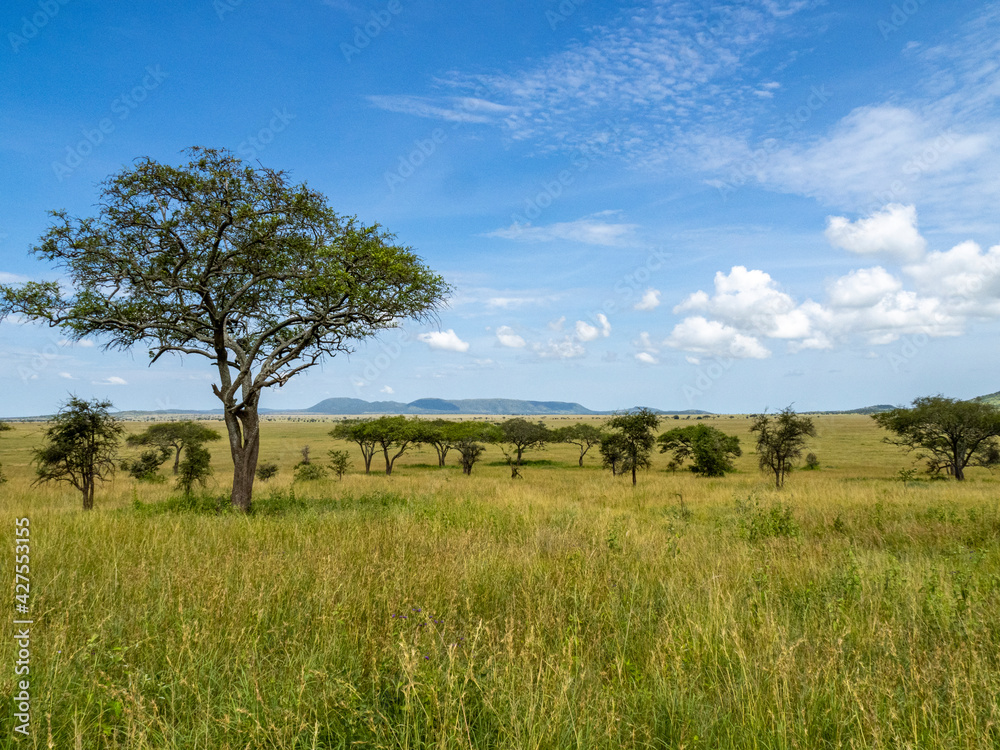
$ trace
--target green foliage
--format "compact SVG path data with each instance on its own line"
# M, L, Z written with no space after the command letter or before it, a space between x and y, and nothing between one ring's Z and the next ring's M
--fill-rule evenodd
M544 448L547 443L553 440L553 435L542 422L533 423L517 416L500 423L494 437L495 442L499 444L506 460L511 469L511 478L520 477L519 468L522 464L523 453L528 450Z
M577 445L580 450L578 465L582 468L585 455L593 446L600 444L603 434L600 428L594 425L586 423L579 423L555 429L551 434L550 442L559 442Z
M199 484L204 487L207 483L207 479L213 472L210 464L211 458L209 451L200 445L188 445L184 451L184 457L180 463L177 479L177 487L182 489L185 497L190 497L195 484Z
M377 431L372 425L373 419L354 419L341 421L327 433L333 438L356 443L362 452L366 475L370 473L371 463L378 444Z
M328 452L329 458L329 466L336 475L339 480L348 472L350 464L349 454L345 451L339 450L332 450Z
M404 320L427 317L440 307L451 288L381 226L336 215L323 195L304 184L292 184L284 172L245 163L227 149L189 148L190 163L175 168L144 156L103 182L96 216L75 219L62 210L53 212L53 224L34 249L35 255L49 262L65 280L0 286L0 319L11 314L62 328L73 341L93 335L114 350L144 345L153 363L168 352L204 357L219 370L213 390L222 404L234 465L231 502L243 512L249 512L259 436L259 400L265 389L286 384L293 376Z
M258 464L256 471L256 477L260 480L266 482L278 474L279 468L278 464L274 462L263 462Z
M754 416L750 431L757 434L756 448L759 468L762 472L774 474L776 487L782 488L786 475L792 470L795 461L800 457L805 446L805 437L815 437L816 433L812 420L807 417L798 416L790 406L775 415L762 414Z
M321 466L317 464L307 463L309 464L301 463L294 468L294 481L316 481L326 478L326 470Z
M166 480L159 473L159 469L169 455L160 449L150 449L142 452L138 458L122 461L121 468L126 471L134 478L139 481L151 483L161 483Z
M911 408L899 408L872 415L877 424L896 436L884 438L885 442L917 452L917 458L926 460L929 473L938 474L943 471L959 480L964 479L967 466L993 466L1000 460L1000 450L996 441L1000 434L1000 408L989 403L951 399L939 395L914 399Z
M797 537L800 533L800 528L793 515L791 506L775 502L765 508L755 497L751 496L744 502L738 501L737 506L740 516L740 527L743 534L748 541L755 542L774 537Z
M809 452L805 459L805 465L806 469L811 470L815 470L819 468L820 464L819 460L815 453Z
M674 469L682 467L685 461L692 460L691 471L699 476L718 477L735 470L732 459L742 455L738 437L729 435L716 428L705 425L696 425L680 428L676 428L663 433L657 438L661 453L673 452L670 468Z
M164 453L161 465L173 450L175 457L173 471L175 475L179 472L180 457L183 450L190 445L196 445L200 446L207 442L219 440L221 436L217 431L193 421L185 421L158 423L150 426L141 433L126 437L126 443L130 446L154 446Z
M655 442L652 432L659 424L660 418L649 409L643 408L627 412L618 412L607 422L606 427L612 434L601 443L601 451L605 465L612 468L613 474L631 472L633 487L636 483L637 470L651 467L650 454ZM617 457L616 463L612 464L608 456Z
M95 484L110 478L115 472L117 450L124 430L108 410L113 406L109 401L85 401L73 395L51 420L51 425L45 432L46 445L33 451L37 477L35 482L66 481L82 492L84 510L92 510Z
M463 474L470 476L474 465L478 462L485 451L485 442L497 442L502 438L502 434L498 426L474 422L451 422L445 429L445 434L448 440L448 445L459 453Z

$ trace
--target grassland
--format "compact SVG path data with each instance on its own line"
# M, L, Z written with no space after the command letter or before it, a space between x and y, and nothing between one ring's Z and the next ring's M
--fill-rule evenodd
M454 465L439 470L432 449L416 449L399 460L393 476L359 474L360 455L345 479L291 484L291 469L305 443L317 458L333 447L327 422L267 422L260 458L280 464L278 478L258 486L253 517L214 513L212 504L167 510L172 485L138 485L124 476L98 490L95 512L83 514L79 494L67 486L31 487L30 453L44 426L26 422L0 437L0 460L10 481L0 488L6 540L0 582L12 591L14 517L31 518L32 736L15 743L10 710L0 714L0 745L40 748L998 748L1000 740L1000 478L975 469L966 482L899 480L912 460L886 444L867 416L816 417L819 470L794 472L780 493L758 471L748 449L734 474L718 480L668 473L663 455L635 488L599 470L592 454L579 469L574 445L532 453L523 480L512 480L494 448L468 478ZM0 640L0 693L13 695L15 643ZM225 494L228 466L223 443L214 444L215 495ZM704 420L740 437L750 449L746 418Z

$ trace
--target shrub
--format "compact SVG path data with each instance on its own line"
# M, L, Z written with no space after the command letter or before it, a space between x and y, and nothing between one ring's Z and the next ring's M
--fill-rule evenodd
M319 465L310 463L306 464L299 463L296 467L294 473L294 481L314 481L326 478L326 471Z
M256 477L262 481L267 481L277 475L279 466L274 462L264 462L259 464L256 470Z

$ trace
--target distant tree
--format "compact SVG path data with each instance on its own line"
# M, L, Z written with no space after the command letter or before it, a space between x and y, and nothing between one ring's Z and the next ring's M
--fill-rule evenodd
M552 441L552 434L541 422L532 423L522 418L512 418L498 424L499 432L495 434L495 441L499 444L508 464L511 468L512 478L519 476L519 468L522 464L522 458L525 451L544 447L546 443Z
M815 453L811 452L807 454L805 461L806 468L809 470L815 470L819 468L820 463L818 458Z
M320 465L312 463L305 464L300 462L294 469L293 474L293 481L314 481L326 478L326 470Z
M371 463L378 444L377 437L371 426L373 419L360 419L358 420L346 420L341 422L330 431L329 435L334 438L356 443L361 450L366 474L370 473Z
M347 451L339 450L332 450L328 453L330 460L329 465L336 475L338 479L342 479L343 476L348 470L350 463L349 455Z
M692 461L690 468L693 473L703 476L717 477L735 469L732 459L741 455L741 450L738 437L728 435L720 430L703 424L699 425L673 429L663 433L657 438L661 453L673 452L671 468L679 468L688 460Z
M599 446L599 451L602 458L602 466L611 470L613 477L624 471L624 464L626 459L625 450L625 443L622 435L618 433L604 435Z
M143 451L138 458L122 460L121 469L126 471L134 478L142 482L148 482L155 483L165 481L159 473L159 468L170 454L159 448Z
M278 464L274 462L262 462L257 465L256 474L257 478L263 481L267 481L276 476L279 470Z
M960 480L964 480L966 468L970 466L992 466L1000 461L997 439L1000 435L1000 409L988 403L972 401L962 401L938 395L914 399L910 408L899 408L871 415L879 426L893 433L894 437L884 437L885 442L902 447L909 451L918 451L917 458L926 460L929 471L936 473L943 470Z
M46 445L33 451L37 475L35 483L51 481L67 481L82 492L83 510L92 510L96 483L110 478L115 472L117 450L124 430L119 423L108 411L113 405L107 401L87 401L73 395L50 421L51 425L45 432Z
M585 423L579 423L559 428L554 431L552 441L573 444L579 447L580 451L579 458L579 466L582 467L585 455L593 446L601 444L602 432L597 426Z
M207 442L221 439L217 431L193 421L187 420L183 421L159 423L152 425L141 433L126 437L126 443L130 446L153 446L164 451L162 464L173 449L174 455L173 473L178 475L181 453L189 445L196 445L200 446Z
M610 445L620 447L623 455L618 472L631 472L633 487L636 483L637 469L649 468L650 464L650 454L655 442L652 432L659 424L660 418L649 409L643 408L628 412L617 412L605 425L616 437Z
M420 425L417 419L409 420L402 416L382 416L371 421L369 425L369 433L375 441L376 446L382 450L385 461L385 475L391 475L395 460L404 454L408 447L417 442L421 434Z
M308 465L311 463L310 456L310 446L307 444L301 448L300 453L302 458L298 465L300 466L304 465Z
M773 473L777 489L782 487L786 476L791 470L795 461L801 456L807 437L815 437L816 431L811 418L798 416L790 406L775 415L763 414L754 416L749 432L757 433L756 446L759 467L763 473Z
M207 483L207 479L212 473L210 462L211 458L210 452L199 444L191 444L186 446L177 477L177 486L184 491L184 497L190 497L196 483L204 487Z
M447 454L452 447L448 435L449 426L456 423L441 419L435 420L422 420L415 423L416 442L433 446L437 455L439 467L445 467Z
M13 429L11 425L5 422L0 421L0 432L9 431ZM7 479L2 470L2 464L0 464L0 484L6 483Z
M75 219L61 210L33 252L54 265L62 280L0 286L0 318L10 314L64 329L74 341L91 336L105 339L106 348L129 349L138 345L149 350L151 363L170 353L204 357L218 371L213 390L221 403L233 463L232 506L249 514L260 442L260 398L267 389L286 384L293 376L409 318L425 318L438 309L450 287L383 228L336 215L323 195L304 184L291 184L286 173L243 162L226 149L189 148L190 163L174 167L145 157L103 182L96 216Z
M449 445L459 453L463 473L470 476L473 466L479 460L486 449L484 443L491 442L497 442L501 436L499 428L493 425L471 422L453 422L447 429Z

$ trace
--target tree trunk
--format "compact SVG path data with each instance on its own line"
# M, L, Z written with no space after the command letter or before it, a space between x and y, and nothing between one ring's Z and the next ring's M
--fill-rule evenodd
M259 394L255 394L247 398L245 407L237 412L230 409L228 405L225 411L225 418L230 444L231 453L234 465L234 475L231 496L232 505L244 513L250 513L251 509L252 493L259 450L259 425L258 406Z
M636 484L636 476L637 468L635 462L633 462L631 473L632 477L632 483L634 487Z
M82 490L83 498L83 511L89 511L93 509L94 497L94 487L95 483L93 479L84 479L84 486Z
M585 453L586 452L581 449L581 451L579 459L579 467L583 467L583 462Z
M173 474L176 475L179 473L179 465L182 448L182 445L175 445L175 461L173 467Z
M961 465L959 461L954 464L954 475L955 479L960 481L965 479L964 473L964 469Z

